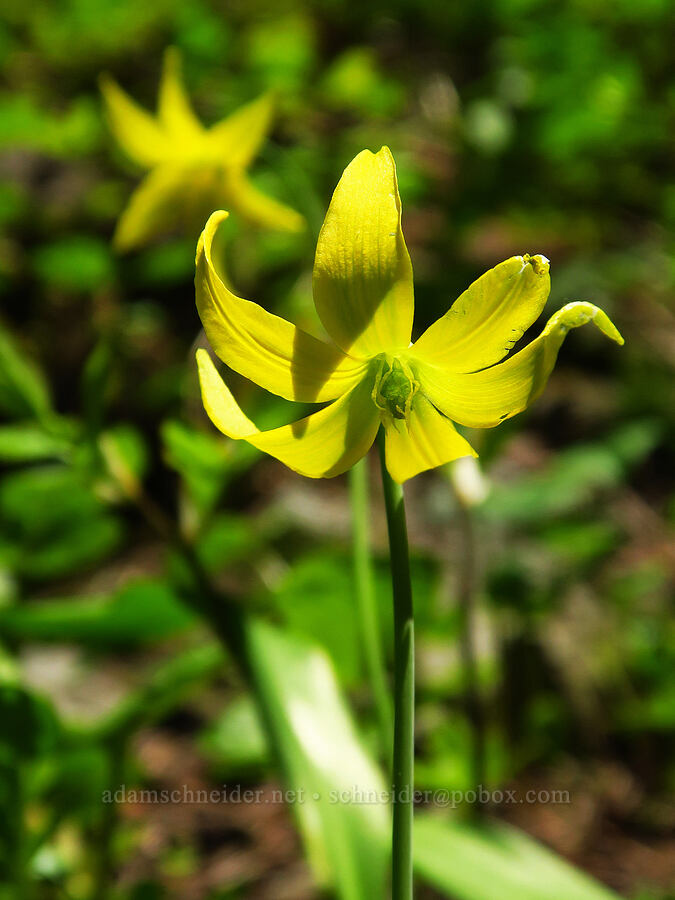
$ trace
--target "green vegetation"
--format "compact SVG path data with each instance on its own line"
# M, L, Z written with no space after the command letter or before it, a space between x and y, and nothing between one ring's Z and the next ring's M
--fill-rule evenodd
M675 552L675 240L673 9L667 0L557 3L529 0L270 3L4 0L0 31L0 900L152 900L163 897L376 900L387 895L389 812L384 802L353 802L354 791L381 798L391 786L381 735L388 728L386 698L368 682L378 664L372 606L391 678L392 614L386 539L375 453L369 459L373 585L360 556L358 578L370 591L368 645L364 645L353 568L348 480L310 481L213 429L201 408L193 350L203 341L194 301L194 255L203 221L189 221L130 253L111 249L116 223L143 174L117 148L106 124L97 79L105 71L145 108L153 109L166 46L180 49L187 88L201 122L209 126L270 90L277 101L270 137L248 172L257 190L305 217L305 231L270 231L232 212L214 240L214 257L234 291L320 335L312 302L311 273L317 235L337 179L359 150L389 145L396 156L407 240L415 271L416 337L480 274L513 254L543 254L551 260L552 294L543 317L521 343L533 338L551 313L569 301L590 301L605 309L627 340L622 351L587 328L569 336L545 394L524 414L496 428L467 433L481 468L423 474L406 485L417 646L416 814L413 859L418 897L469 900L673 900L675 768ZM228 373L236 398L261 428L296 419L304 412ZM483 770L490 803L471 802L476 772ZM187 802L184 791L216 791L209 802Z

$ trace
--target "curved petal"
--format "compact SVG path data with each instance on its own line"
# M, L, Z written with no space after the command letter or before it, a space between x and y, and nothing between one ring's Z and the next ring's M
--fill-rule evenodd
M544 388L555 363L559 349L570 329L592 322L609 338L619 344L623 344L623 338L605 313L589 302L573 302L565 306L550 318L541 335L520 351L502 363L472 374L458 374L424 363L417 366L420 388L436 407L457 422L472 427L492 427L520 412L536 399Z
M229 167L246 168L257 154L270 129L274 104L272 93L265 93L255 100L241 107L224 119L210 128L207 133L209 151L216 161Z
M107 119L112 132L123 151L134 161L145 168L154 166L167 157L167 140L156 119L143 109L110 77L105 75L100 78L100 87L104 102Z
M393 352L409 347L414 308L412 267L401 228L401 207L394 160L388 148L384 146L376 155L366 150L357 155L344 172L335 191L318 239L313 276L314 299L317 311L327 331L339 347L355 356L373 356L384 351Z
M466 440L456 430L452 422L438 411L434 407L424 396L418 394L414 400L407 427L404 420L394 420L394 426L386 428L385 439L385 455L387 468L393 479L401 483L423 471L442 465L461 457L478 455Z
M301 475L314 478L336 476L346 471L367 453L375 438L379 425L379 414L370 397L372 386L364 381L332 404L298 422L268 431L262 432L245 416L220 376L207 352L200 349L197 354L202 400L207 413L216 427L230 438L243 439L259 449L273 456Z
M428 328L411 349L411 355L454 372L472 372L494 364L504 357L543 310L550 290L549 262L545 257L524 255L506 260L482 275L457 299L448 312Z
M183 83L181 58L178 50L173 47L168 47L165 52L159 91L158 114L159 119L171 136L174 152L176 141L181 145L188 145L202 139L205 131L203 127L195 115L191 105Z
M255 303L239 298L230 291L218 275L212 259L212 242L218 226L229 215L222 211L213 214L209 219L198 244L196 260L196 296L198 311L208 338L218 356L229 366L240 374L279 396L304 402L331 400L349 391L366 373L366 363L348 357L337 348L306 333L285 320L268 312Z
M114 246L118 251L123 252L143 244L151 238L168 230L180 219L183 209L181 201L185 193L186 177L185 170L173 165L167 164L153 169L143 180L134 192L118 221L113 240Z
M279 230L293 232L301 231L305 225L305 219L294 210L278 201L260 192L250 181L242 170L231 171L226 170L224 178L223 195L228 200L231 209L250 221L258 225Z

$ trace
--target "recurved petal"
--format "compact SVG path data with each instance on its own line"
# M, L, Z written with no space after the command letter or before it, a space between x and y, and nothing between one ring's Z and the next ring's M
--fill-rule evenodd
M100 85L105 107L106 115L110 128L123 151L136 163L146 168L155 166L167 157L167 142L166 137L156 119L138 105L111 77L105 75L100 78Z
M121 252L143 245L151 238L165 232L179 220L183 212L183 200L186 190L186 171L171 164L165 164L150 171L133 193L118 222L113 240L115 248Z
M274 105L272 93L265 93L255 100L241 107L208 130L207 139L210 152L219 163L229 167L246 168L257 154L270 129Z
M207 352L199 349L197 358L203 403L207 413L217 428L230 438L244 440L261 450L273 456L298 473L311 478L332 477L345 472L367 453L375 438L379 424L379 414L370 397L371 384L363 382L325 408L295 423L268 431L262 432L245 416L220 376Z
M452 372L472 372L494 364L504 357L543 310L550 290L549 262L546 257L525 255L510 258L483 274L457 299L448 312L429 327L417 341L410 354Z
M385 455L387 468L393 479L401 483L423 471L439 466L465 456L478 456L470 445L458 432L451 421L435 409L431 402L419 393L414 399L407 428L404 420L394 420L394 426L386 428L385 441Z
M550 318L541 335L520 351L505 361L484 370L470 374L459 374L424 363L417 366L420 388L433 404L455 421L471 427L492 427L520 412L533 402L543 390L556 361L559 349L570 329L592 322L609 338L619 344L625 342L607 315L599 308L588 302L573 302L565 306Z
M225 170L223 185L223 196L232 210L253 223L264 227L291 232L301 231L305 225L305 220L299 213L278 201L262 193L252 184L243 170Z
M181 58L178 50L172 46L165 50L163 68L159 91L158 113L159 119L170 135L174 151L176 150L175 143L188 145L202 139L205 130L195 115L190 102L183 83Z
M235 296L219 277L212 258L212 242L218 227L228 214L223 211L211 214L197 247L195 287L198 311L208 338L218 356L233 369L264 388L284 398L306 402L331 400L349 391L366 373L366 362L349 358L335 346L315 338L283 319L266 311L257 304Z
M313 278L314 299L318 314L331 337L344 351L364 358L385 351L393 352L409 347L414 309L412 268L401 227L401 207L394 160L388 148L384 146L376 155L366 150L357 155L344 172L335 191L318 239Z

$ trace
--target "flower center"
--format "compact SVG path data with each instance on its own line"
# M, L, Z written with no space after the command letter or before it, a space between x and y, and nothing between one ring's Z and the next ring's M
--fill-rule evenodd
M408 420L413 397L419 388L419 384L415 379L411 369L405 361L395 357L382 359L376 378L372 396L376 406L393 419Z

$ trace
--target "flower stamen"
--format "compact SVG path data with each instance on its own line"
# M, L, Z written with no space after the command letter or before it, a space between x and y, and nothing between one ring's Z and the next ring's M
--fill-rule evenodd
M383 422L393 425L395 420L404 420L408 427L410 416L410 412L413 398L419 389L419 385L408 363L398 357L385 357L380 362L372 394L372 398L376 406L381 410Z

